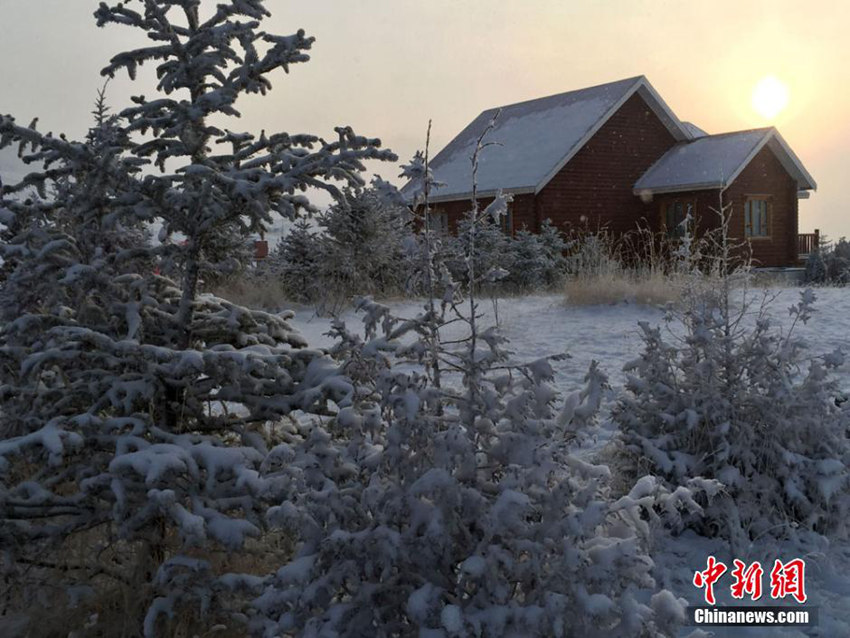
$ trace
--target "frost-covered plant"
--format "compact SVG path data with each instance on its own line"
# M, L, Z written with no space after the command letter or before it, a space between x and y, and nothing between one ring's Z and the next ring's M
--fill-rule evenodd
M513 271L515 259L514 241L501 228L498 220L488 214L488 218L480 217L474 232L474 239L470 220L468 215L458 222L458 234L452 243L453 257L451 264L454 278L464 284L468 283L468 265L466 256L472 247L473 256L479 272L489 272L504 271L500 276L480 283L490 288L497 282L504 282Z
M850 499L847 464L850 459L846 433L847 423L835 404L836 386L829 372L844 361L841 352L806 359L804 344L794 333L794 325L810 320L815 296L807 290L790 310L795 324L784 334L772 325L765 312L766 303L756 303L747 287L747 262L737 257L741 249L728 239L729 209L721 207L721 222L716 237L711 280L692 278L682 299L682 306L668 314L669 334L642 322L643 354L625 367L629 374L626 391L612 414L621 429L623 471L634 479L649 473L662 479L672 491L698 478L720 481L724 488L690 524L726 537L739 545L766 534L782 536L800 529L845 533Z
M364 298L357 305L364 314L364 335L355 335L337 321L335 355L341 358L354 387L351 403L325 422L294 432L279 449L279 477L289 496L268 517L297 538L296 556L259 587L252 628L261 636L585 636L670 636L683 619L683 603L667 591L653 593L652 562L642 550L640 532L654 505L699 507L682 492L675 499L659 485L647 485L616 502L608 500L608 469L582 460L569 449L576 430L592 425L607 380L594 365L585 388L558 410L551 357L525 364L514 364L498 329L479 327L475 288L489 272L475 266L475 229L485 213L472 204L465 298L449 301L449 319L428 310L413 318L394 317L387 306ZM463 322L469 334L456 342L430 342L431 325L438 330L451 321ZM437 349L443 380L438 387L425 368L398 363L421 364Z
M407 283L408 292L421 293L426 297L423 316L418 319L418 332L420 336L418 351L418 361L424 367L426 378L437 389L441 388L440 329L445 319L447 308L458 299L458 287L453 279L447 263L447 254L440 231L432 227L432 219L430 207L430 194L433 189L442 186L435 179L429 165L431 123L429 119L424 152L418 150L412 159L403 166L400 176L408 180L410 191L414 227L420 231L415 238L409 238L405 246L410 270L410 276ZM400 201L402 195L395 191Z
M226 553L241 551L265 528L264 510L276 495L268 452L277 434L268 426L297 409L320 410L327 395L341 403L351 387L336 375L338 366L310 349L288 324L288 316L249 310L198 292L205 267L218 271L213 258L222 233L262 232L275 212L290 217L311 206L302 193L309 185L340 194L333 180L359 187L363 159L392 159L376 140L361 138L344 126L332 143L311 135L233 133L218 128L235 110L238 96L268 91L270 72L307 60L312 40L302 32L282 38L258 29L268 12L260 0L202 3L195 0L143 0L100 5L95 14L99 25L120 24L144 31L151 45L115 56L104 74L126 69L133 78L144 61L156 64L159 96L139 98L80 144L18 126L11 116L0 116L0 146L19 145L25 160L46 165L17 184L3 185L0 209L4 209L3 253L9 265L3 295L18 300L0 331L0 374L3 406L0 420L0 540L4 574L21 606L48 590L56 594L51 608L62 616L64 604L99 605L88 598L121 590L128 635L172 635L189 609L209 626L241 617L240 593L252 577L223 574ZM137 231L149 223L161 223L160 244L151 247ZM177 281L155 273L154 258L160 272L177 275ZM161 172L140 171L149 163ZM91 631L100 631L96 616Z
M24 313L55 309L61 305L77 305L90 287L93 293L98 287L93 281L105 281L100 270L107 270L106 277L152 267L145 250L148 238L143 215L111 215L114 200L123 193L136 170L136 160L121 156L131 145L116 116L109 114L104 90L99 92L94 112L94 121L83 143L71 145L62 137L43 136L35 130L35 120L30 128L18 127L9 116L0 117L0 146L18 145L20 155L26 162L46 165L46 170L30 174L17 184L0 184L6 210L0 248L3 257L2 316L6 321ZM81 282L73 292L61 283ZM69 154L76 155L69 161L61 161Z
M807 284L822 284L827 282L827 269L825 261L823 257L819 251L812 251L808 256L805 264L804 279Z
M533 233L525 229L518 231L512 241L511 249L512 255L512 265L506 281L519 290L534 290L552 288L562 284L567 268L567 243L562 232L547 219L541 224L539 233Z
M220 287L225 286L238 280L247 273L255 257L255 251L254 240L246 237L239 223L235 222L223 226L205 242L205 247L199 267L199 280L202 290L208 292Z
M409 276L405 246L413 237L410 227L410 212L387 192L398 194L390 185L383 183L381 187L347 189L338 201L316 217L316 224L310 224L305 219L295 223L281 240L273 255L256 275L260 278L278 278L288 299L305 302L317 302L323 309L334 312L357 296L366 294L384 296L403 292Z
M829 242L812 251L808 257L805 266L805 277L807 282L817 284L845 285L850 282L850 243L842 236L836 243Z
M320 283L318 279L322 258L320 241L317 237L314 225L306 219L298 219L281 239L274 252L264 265L263 276L280 280L286 297L295 301L308 302L316 300L319 294Z
M322 231L320 238L320 268L317 272L324 294L348 301L355 295L386 295L399 293L404 287L406 278L403 245L409 233L409 214L406 208L392 203L373 189L346 190L343 198L318 217L318 223Z
M392 322L390 331L353 344L366 381L373 365L380 372L373 383L361 382L354 405L323 426L302 430L287 441L280 473L291 485L289 498L269 516L297 539L297 554L265 583L256 600L255 631L264 636L319 636L333 633L343 636L608 636L671 635L683 614L682 604L666 591L653 594L652 561L643 553L641 536L636 531L645 516L646 493L611 504L607 495L608 468L589 464L570 453L566 439L572 418L557 419L549 360L498 371L503 355L493 332L485 333L480 355L490 352L493 364L477 370L480 382L476 405L468 403L467 394L436 390L422 375L401 372L379 362L409 322ZM372 307L373 321L384 322L386 309ZM586 418L593 410L592 403L574 405Z
M569 275L574 276L594 277L603 276L613 273L620 273L625 267L621 259L613 237L604 228L594 232L587 229L573 231L568 244L567 267Z

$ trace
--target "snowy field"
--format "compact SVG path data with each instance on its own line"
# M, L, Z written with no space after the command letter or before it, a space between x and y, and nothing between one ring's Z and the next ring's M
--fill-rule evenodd
M538 295L502 299L497 303L500 324L518 361L529 361L549 354L568 352L572 357L557 363L557 386L563 395L578 389L592 359L599 361L611 380L613 399L624 383L623 365L637 356L642 348L637 322L663 323L663 309L625 303L605 306L569 307L561 295ZM692 585L694 571L704 569L707 556L711 554L731 567L734 557L749 563L758 559L765 568L765 580L775 557L784 560L801 557L806 560L806 586L810 604L819 609L818 626L803 630L796 628L731 628L713 627L708 635L735 638L758 636L798 637L803 636L835 637L850 636L850 543L830 545L822 541L776 544L754 543L743 556L732 556L728 545L688 533L653 550L658 583L694 604L702 604L702 592ZM850 355L850 288L824 288L816 290L816 313L806 325L797 325L797 334L807 342L812 357L840 348ZM313 347L329 345L329 318L316 316L311 309L296 308L295 326ZM791 321L787 308L798 301L801 288L775 288L769 290L772 300L767 310L778 328L786 331ZM422 301L387 302L401 316L413 316L421 309ZM743 604L730 598L728 573L715 590L720 604ZM481 305L485 324L492 324L494 315L491 301L484 299ZM839 371L841 386L850 391L850 363L846 363ZM360 318L353 310L340 315L351 328L360 325ZM610 424L603 424L598 444L604 443L614 431ZM767 594L758 603L765 605L773 604ZM686 628L681 635L686 635L694 628Z
M566 393L578 388L592 360L599 361L615 388L623 384L622 366L640 353L642 345L637 322L647 321L652 325L663 324L664 309L635 304L621 303L614 305L574 307L565 304L563 295L536 295L498 299L499 324L518 361L529 361L548 355L567 352L571 358L556 363L558 388ZM806 325L798 324L794 332L807 341L812 357L829 352L840 346L850 356L850 288L818 288L816 292L815 315ZM330 327L331 318L317 316L311 308L294 307L296 314L293 324L313 347L330 346L331 340L326 334ZM767 291L774 298L767 310L778 328L784 330L791 324L788 307L798 302L802 288L774 288ZM410 317L421 311L423 302L407 300L387 303L399 316ZM480 305L483 325L493 325L495 315L491 301L485 298ZM351 309L340 315L350 329L361 326L362 317ZM850 364L846 364L840 372L850 389ZM761 298L758 290L750 293L757 302ZM460 335L459 327L456 333L448 332L445 336L452 338Z

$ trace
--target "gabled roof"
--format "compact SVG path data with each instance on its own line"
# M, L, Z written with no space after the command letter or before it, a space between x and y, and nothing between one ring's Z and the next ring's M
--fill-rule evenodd
M662 156L634 185L634 192L638 195L712 189L724 189L729 186L762 148L768 146L791 176L797 181L799 190L816 189L816 183L775 128L769 127L716 135L707 135L675 146Z
M691 138L695 139L709 135L703 130L699 127L692 123L687 121L682 122L684 127L689 133Z
M502 107L493 129L486 137L485 142L498 144L486 148L480 153L477 180L478 193L482 196L494 195L499 189L513 193L538 193L632 95L638 92L677 140L689 140L692 136L655 91L643 75L633 78L518 103ZM477 140L499 109L493 108L483 112L430 161L430 167L436 180L446 185L432 192L432 201L448 201L470 197L472 188L471 159ZM401 193L410 195L409 185Z

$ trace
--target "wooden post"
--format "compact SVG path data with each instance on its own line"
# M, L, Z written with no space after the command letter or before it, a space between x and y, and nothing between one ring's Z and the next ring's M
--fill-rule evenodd
M816 228L814 232L814 241L813 252L819 252L820 246L820 233L819 229Z
M268 257L269 251L268 241L264 239L259 240L255 240L254 245L254 258L256 262L258 262Z

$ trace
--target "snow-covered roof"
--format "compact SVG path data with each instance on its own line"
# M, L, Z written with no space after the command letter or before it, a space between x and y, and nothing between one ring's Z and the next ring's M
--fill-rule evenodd
M693 140L695 139L709 135L703 130L699 127L692 123L687 121L682 122L683 126L688 132Z
M485 142L496 144L486 148L480 153L477 180L478 193L482 196L495 194L499 189L513 193L538 192L633 94L639 93L677 140L691 140L691 135L642 75L624 80L527 101L484 111L430 161L430 167L436 180L446 185L432 192L432 201L447 201L469 197L472 189L471 157L478 139L494 116L499 111L493 130L485 137ZM409 194L410 185L402 189L402 193Z
M740 173L763 147L767 146L772 150L784 167L796 179L800 190L816 189L816 183L775 128L769 127L716 135L706 135L675 146L662 156L634 185L635 194L659 193L721 188L725 188L735 180Z

